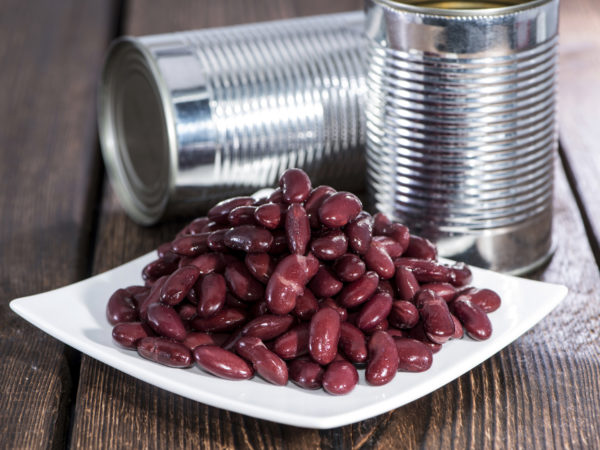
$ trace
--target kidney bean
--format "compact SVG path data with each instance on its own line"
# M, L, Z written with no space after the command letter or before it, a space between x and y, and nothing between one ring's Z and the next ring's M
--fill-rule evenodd
M274 272L267 284L265 295L266 300L270 310L275 314L286 314L292 311L295 306L297 296L302 294L311 274L314 265L313 258L292 254L282 259L277 265Z
M135 350L140 340L153 334L149 328L144 324L140 322L128 322L126 323L120 323L115 326L112 331L112 337L117 343L126 348Z
M225 246L233 249L243 251L248 253L267 252L272 244L273 238L271 232L263 228L252 225L241 225L227 230L223 237L223 242Z
M269 251L270 255L279 255L288 252L288 247L287 238L284 229L276 229L272 230L273 242Z
M398 298L402 300L411 301L414 297L417 292L420 288L419 284L415 276L412 271L408 268L404 266L398 266L396 269L395 278L395 282Z
M323 375L322 384L325 391L332 395L342 395L347 394L353 390L358 383L358 373L355 367L350 362L344 361L335 361L327 367Z
M193 304L185 302L187 303L181 303L175 307L175 308L181 319L185 322L191 320L197 316L197 306Z
M412 328L407 331L409 337L418 340L422 342L429 347L434 354L440 351L442 347L442 345L431 341L427 336L424 329L422 322L418 322L416 326Z
M450 269L453 275L453 282L454 286L461 287L469 284L472 280L472 273L468 266L461 262L462 263L457 263L453 265Z
M376 329L377 326L386 319L390 312L392 307L392 299L388 294L376 293L366 302L365 302L357 316L355 322L356 326L361 330L367 332L371 332Z
M289 379L297 385L305 389L310 389L312 390L320 388L322 384L324 369L318 364L308 359L297 359L290 362L288 370L289 374Z
M380 322L373 328L367 331L364 332L367 334L372 334L378 331L387 331L389 328L389 323L387 319L385 319Z
M364 335L360 329L353 325L347 322L342 322L340 326L340 332L339 347L347 358L354 363L362 363L366 361L368 354L366 340Z
M161 258L177 256L171 250L171 243L170 241L162 244L157 247L157 254L159 259Z
M429 290L434 292L437 296L441 298L448 303L454 299L457 293L456 288L452 284L448 283L441 283L427 283L421 286L421 290Z
M220 272L225 268L220 257L218 253L204 253L189 261L187 265L195 266L198 270L200 275L205 275L212 272Z
M218 377L233 380L239 380L248 379L253 376L253 372L249 365L241 358L232 352L213 345L203 345L195 348L192 353L197 364L204 370Z
M347 251L348 241L346 236L342 230L332 230L314 239L311 243L311 250L315 256L322 260L334 260L340 257Z
M288 380L288 369L284 361L278 356L267 348L259 338L253 337L243 337L237 342L235 347L238 354L244 358L250 361L256 373L267 381L277 385L285 385Z
M454 275L452 270L448 267L432 260L428 260L404 257L401 257L394 260L396 267L403 266L411 270L418 281L423 283L438 282L448 282L452 283L454 280Z
M251 197L234 197L229 199L221 201L214 206L208 211L207 216L210 220L218 224L228 224L228 217L230 212L235 208L242 206L250 206L255 200Z
M208 247L208 237L210 233L203 233L195 235L188 235L177 238L172 242L171 247L172 252L182 256L195 257L207 251Z
M267 203L260 206L255 210L254 215L254 219L260 224L266 228L271 229L277 228L282 221L283 213L281 205L276 203Z
M227 286L229 289L235 296L244 301L255 301L263 298L265 290L263 285L252 276L244 264L239 261L233 261L226 266L224 274Z
M337 192L324 200L318 211L319 219L322 224L328 227L333 228L343 227L358 216L362 209L362 203L354 194L347 192Z
M368 271L359 279L351 283L345 285L339 295L338 302L343 306L350 308L356 307L370 298L376 291L379 281L378 274L372 271Z
M262 301L255 302L251 304L250 308L250 312L252 317L256 317L269 313L268 305L267 304L265 300L260 300Z
M274 270L275 265L268 253L247 253L244 262L251 275L263 284L267 283Z
M329 186L323 185L312 190L310 195L305 204L305 209L309 218L309 221L312 228L319 228L320 224L318 216L318 210L326 198L334 194L336 190Z
M219 345L218 340L214 338L215 335L210 334L203 332L189 332L186 336L182 342L188 349L193 350L197 347L201 345Z
M311 181L305 172L299 169L294 168L288 169L280 176L279 183L284 201L289 204L294 203L302 203L308 198L311 192Z
M319 304L319 308L323 308L327 307L332 309L336 311L340 316L340 320L343 322L348 320L348 314L347 309L341 306L331 297L328 297L321 300Z
M373 216L373 231L374 235L378 235L379 236L383 235L387 235L391 229L393 223L386 214L379 212Z
M207 231L207 227L211 220L207 217L200 217L195 219L191 222L182 230L182 234L189 234L193 235L202 233Z
M293 317L288 315L274 315L266 314L255 318L245 325L242 330L242 335L252 337L256 337L265 341L273 339L283 334L290 328L294 321Z
M364 257L367 268L374 271L383 279L388 279L394 276L396 268L392 259L387 253L384 247L380 242L373 240L367 252Z
M304 322L294 327L276 339L274 343L273 350L277 355L284 359L292 359L307 354L309 351L309 333L310 327L309 323Z
M217 252L222 252L227 250L227 247L224 242L224 237L226 233L231 229L229 228L225 228L210 232L207 238L207 245L210 250Z
M245 310L237 308L223 308L211 317L207 318L196 317L189 322L192 328L199 331L210 332L227 332L237 328L248 320L248 314Z
M310 226L307 214L303 206L297 203L294 203L289 206L285 219L285 230L289 251L296 254L304 255L311 236Z
M373 221L371 215L364 211L361 211L356 218L346 225L345 232L347 234L350 246L358 254L363 255L367 252L370 246L373 234Z
M417 308L413 303L402 300L393 302L392 308L388 319L391 325L400 329L409 329L415 326L418 322L420 317Z
M311 319L309 333L309 352L314 361L323 365L329 364L334 358L336 354L340 335L340 325L341 323L340 316L335 310L326 307L319 310Z
M179 342L173 341L167 338L157 337L145 337L140 340L137 347L138 354L147 359L170 367L181 368L186 368L191 366L193 362L191 352L186 346Z
M455 328L455 332L454 333L451 337L453 339L462 339L464 336L464 329L459 319L453 314L452 313L452 317L454 324Z
M173 272L166 280L161 290L160 297L160 301L166 304L173 306L179 304L187 295L196 282L200 274L198 268L194 266L184 266Z
M386 236L392 239L399 245L400 249L398 248L399 256L403 255L408 247L410 240L410 235L408 227L404 225L397 223L393 223L387 231Z
M199 284L200 284L198 294L198 305L197 307L198 315L203 318L207 318L213 315L224 307L226 299L226 283L225 278L221 275L214 272L203 277Z
M378 331L371 336L368 345L368 352L369 356L365 376L366 380L369 384L377 386L387 384L394 378L399 366L399 357L394 339L385 331Z
M401 338L406 337L408 336L408 332L391 327L389 327L386 331L388 334L394 338Z
M317 300L314 295L310 289L305 289L303 294L299 295L296 299L296 303L295 307L293 311L294 315L301 320L308 320L318 311L319 307Z
M439 344L445 343L455 332L454 322L447 305L445 301L434 295L432 291L421 291L418 296L416 303L421 317L426 335L432 341Z
M492 331L492 325L486 313L480 306L475 303L466 295L461 295L451 303L452 313L459 319L467 333L471 338L479 341L488 339L491 335Z
M330 268L322 265L318 270L316 274L308 285L312 292L318 297L332 297L339 293L343 287L343 283L336 278Z
M406 257L416 258L426 260L437 260L437 250L434 244L427 239L417 236L411 235L408 246L406 249L405 254Z
M184 323L178 313L171 307L159 303L155 303L150 305L147 312L147 321L151 328L159 335L180 341L184 339L187 333Z
M392 238L385 236L375 236L372 240L379 243L390 257L391 258L396 258L401 256L405 250L403 246Z
M388 295L393 298L395 296L394 287L391 282L390 280L381 280L380 278L376 291L376 293L383 293Z
M132 297L137 306L138 304L139 306L139 302L149 294L150 288L145 286L133 285L130 286L126 287L125 289Z
M496 311L500 307L501 303L501 299L499 295L492 290L488 289L481 289L471 288L461 293L461 296L465 295L470 298L471 302L479 306L484 312L489 313Z
M133 295L128 292L124 289L119 289L111 295L106 308L106 316L109 322L113 325L124 322L135 322L138 318L138 309L136 304L133 299Z
M166 281L168 277L164 276L155 281L148 295L140 305L139 310L139 316L143 323L147 321L147 312L150 305L160 302L160 295L162 287Z
M337 259L333 265L333 269L339 279L345 282L351 282L356 280L363 276L366 270L365 264L359 256L347 253Z
M142 272L142 276L144 280L150 280L154 281L158 279L163 276L170 274L177 269L178 265L179 258L165 255L165 257L155 260L151 262L145 266Z
M422 372L428 370L431 366L433 362L433 354L430 348L425 344L419 340L408 338L394 338L399 361L398 368L399 371L412 372Z

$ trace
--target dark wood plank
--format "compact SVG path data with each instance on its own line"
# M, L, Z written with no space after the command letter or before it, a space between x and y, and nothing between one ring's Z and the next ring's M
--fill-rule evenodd
M557 175L555 235L559 245L555 258L539 276L544 280L566 284L571 291L567 300L545 320L515 343L479 367L431 395L384 415L346 427L321 431L284 426L209 407L168 393L136 380L87 357L83 358L72 441L75 447L127 447L133 445L152 448L192 447L209 448L379 448L482 447L489 448L600 447L600 433L597 428L600 397L600 360L598 346L600 307L594 298L600 287L600 279L578 210L560 166ZM177 11L155 2L151 8L141 2L130 4L127 31L133 34L143 34L210 25L218 25L332 11L337 7L360 8L359 2L254 2L251 9L242 2L205 2L180 3ZM148 230L135 226L122 213L108 187L105 193L94 271L106 270L148 251L171 236L181 224L169 223Z
M0 124L0 353L0 448L34 448L59 447L65 444L72 384L69 368L69 353L62 344L26 323L8 309L10 299L66 285L86 276L92 212L90 201L97 186L99 167L95 129L95 97L96 79L114 19L112 2L46 1L25 2L11 0L0 2Z

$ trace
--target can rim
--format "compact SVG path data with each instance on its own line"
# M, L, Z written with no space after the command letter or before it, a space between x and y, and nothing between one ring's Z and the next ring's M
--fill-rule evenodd
M448 17L457 18L492 17L509 15L514 14L555 2L560 0L534 0L526 1L513 5L501 7L473 9L446 9L431 7L423 7L406 3L402 0L370 0L375 3L385 6L393 10L398 11L415 14L421 16Z
M164 214L174 189L174 182L177 163L176 154L177 142L171 96L153 56L135 37L125 36L116 40L110 45L105 59L98 92L98 124L101 149L109 179L122 206L134 221L142 225L151 225L157 222ZM132 52L141 64L135 67L153 89L159 110L161 131L164 135L166 146L160 151L164 151L168 167L157 184L159 188L155 192L151 201L142 196L144 189L156 188L147 185L139 187L140 180L133 180L122 159L129 154L129 150L123 142L120 129L120 122L114 117L115 97L114 74L118 68L115 60L123 56L123 52Z

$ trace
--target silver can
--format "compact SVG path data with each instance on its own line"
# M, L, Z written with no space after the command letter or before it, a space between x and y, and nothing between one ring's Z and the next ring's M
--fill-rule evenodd
M109 177L120 201L131 218L142 224L152 224L169 214L191 214L227 196L252 192L261 187L273 185L282 171L289 167L301 167L309 173L315 183L326 182L343 189L361 189L364 181L364 148L365 134L363 101L366 89L364 60L364 13L354 12L247 25L142 37L126 37L115 42L110 49L104 68L99 95L99 129L102 150Z
M464 260L478 266L511 273L524 273L544 263L552 252L552 207L554 162L557 144L555 88L557 59L558 0L493 0L487 1L369 0L367 8L368 70L367 137L367 181L375 208L409 225L413 231L437 242L440 254Z

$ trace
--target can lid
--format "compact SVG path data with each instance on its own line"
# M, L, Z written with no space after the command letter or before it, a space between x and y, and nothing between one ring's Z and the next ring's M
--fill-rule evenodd
M144 225L153 224L164 214L172 188L172 148L176 146L170 95L163 82L159 71L147 50L134 39L126 37L115 41L110 49L104 66L99 93L98 112L99 132L102 151L109 178L123 207L133 220Z

